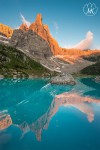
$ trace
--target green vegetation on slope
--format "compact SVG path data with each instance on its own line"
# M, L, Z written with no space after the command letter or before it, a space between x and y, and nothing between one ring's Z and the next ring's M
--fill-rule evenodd
M96 62L98 63L92 65L85 68L81 71L81 74L92 75L100 75L100 62Z
M2 45L0 45L0 74L4 76L5 77L21 77L19 78L24 77L34 76L39 77L50 76L51 72L45 68L40 64L31 59L27 56L18 50L14 48Z
M100 54L99 50L97 54L97 52L88 56L83 56L82 58L89 61L96 62L100 62Z
M79 73L87 75L100 75L100 53L98 50L98 53L95 53L88 56L83 57L84 59L90 61L94 62L96 63L92 65L87 67L80 71L82 72Z

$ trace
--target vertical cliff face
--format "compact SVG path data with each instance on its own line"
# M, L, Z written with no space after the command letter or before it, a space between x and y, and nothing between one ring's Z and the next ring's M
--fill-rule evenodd
M33 30L35 32L45 40L47 41L54 55L56 55L60 53L61 49L58 44L56 40L51 36L49 29L47 25L43 25L42 20L42 15L40 14L38 14L36 18L35 22L34 22L30 25L29 30Z
M11 37L13 33L13 29L8 26L4 25L5 24L0 24L0 33L1 33L7 37L9 37L7 38Z

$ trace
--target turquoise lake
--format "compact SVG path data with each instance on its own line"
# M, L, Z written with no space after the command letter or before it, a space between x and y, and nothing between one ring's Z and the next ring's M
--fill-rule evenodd
M32 79L24 80L10 80L4 79L0 80L0 150L100 150L100 83L96 83L92 78L82 78L77 80L77 84L74 86L69 85L65 86L59 85L52 85L46 80L41 79L37 79L31 80Z

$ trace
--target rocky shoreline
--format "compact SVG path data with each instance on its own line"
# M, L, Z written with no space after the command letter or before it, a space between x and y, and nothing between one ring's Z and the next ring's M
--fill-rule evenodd
M29 75L29 77L20 77L14 76L10 78L7 78L0 74L0 80L5 79L11 79L15 80L19 79L17 80L30 79L39 79L39 78L43 79L47 79L49 83L59 85L76 85L76 81L74 80L78 77L73 77L72 75L68 74L61 74L54 76L50 77L52 78L48 77L43 77L45 76L41 77L38 76L34 75L36 76ZM93 76L92 75L93 80L98 83L100 83L100 76L95 76L97 77ZM84 75L83 77L85 77Z
M75 85L76 84L75 79L71 76L73 75L67 74L59 74L59 75L51 77L52 78L48 77L48 81L52 84L63 85ZM15 80L20 79L31 79L40 78L38 76L34 76L30 75L30 76L26 78L27 77L20 77L14 76L10 79L17 79ZM8 79L6 78L2 75L0 75L0 79ZM40 77L43 78L47 78L45 77Z

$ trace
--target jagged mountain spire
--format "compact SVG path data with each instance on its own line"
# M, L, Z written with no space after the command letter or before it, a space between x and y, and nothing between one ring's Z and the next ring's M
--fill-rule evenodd
M35 24L36 23L42 25L42 15L40 14L38 14L36 18Z
M34 31L35 32L45 40L49 45L54 55L58 54L61 50L61 47L60 49L59 45L55 39L51 36L48 25L44 25L42 21L42 15L40 14L38 14L36 18L35 22L34 22L30 25L29 29Z

